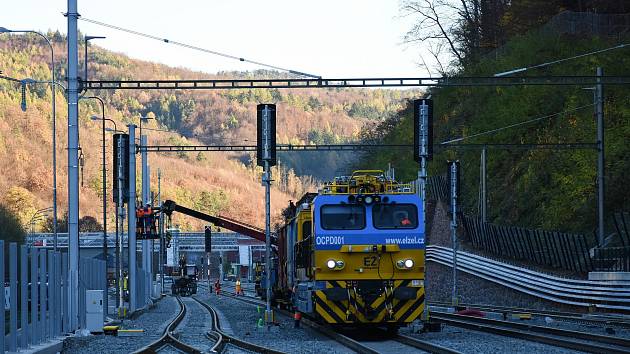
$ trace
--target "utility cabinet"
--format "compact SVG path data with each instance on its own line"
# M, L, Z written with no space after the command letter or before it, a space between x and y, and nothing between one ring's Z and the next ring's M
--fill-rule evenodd
M104 290L86 290L86 327L90 332L95 333L99 333L103 332L104 318L104 311L103 307L104 295Z

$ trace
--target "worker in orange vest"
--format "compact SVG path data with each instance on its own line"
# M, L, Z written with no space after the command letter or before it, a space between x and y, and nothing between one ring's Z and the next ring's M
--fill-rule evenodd
M144 212L143 208L136 208L136 234L141 238L143 237L144 229Z
M235 291L237 296L239 295L243 295L243 291L242 290L240 278L239 277L236 281L235 287Z
M221 288L220 279L217 279L214 284L215 291L216 295L220 295Z

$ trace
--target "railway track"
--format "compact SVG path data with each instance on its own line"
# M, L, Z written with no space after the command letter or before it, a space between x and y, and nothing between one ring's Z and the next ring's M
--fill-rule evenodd
M180 310L173 320L168 324L162 336L157 340L134 352L134 354L142 354L166 352L177 352L195 354L199 354L208 352L219 353L223 352L228 346L233 346L248 352L268 354L285 354L285 353L248 342L229 335L221 330L218 314L212 307L195 298L188 298L184 302L180 297L176 297ZM187 315L192 316L187 319L190 326L180 329L179 333L174 332L184 320ZM207 314L210 319L211 327L209 331L205 330L203 324L205 319L203 314ZM191 307L201 307L206 311L200 311ZM201 323L199 320L199 315L201 315Z
M441 354L457 354L461 352L431 343L431 342L399 334L393 337L377 341L371 340L365 340L354 338L352 336L343 334L333 330L329 327L318 323L306 318L302 318L301 323L325 335L352 350L358 353L376 354L386 352L398 352L402 353L425 352ZM258 298L248 295L246 290L245 295L237 296L230 292L222 292L222 295L231 297L240 301L256 306L265 306L265 302ZM290 318L293 316L290 311L275 309L276 312ZM384 338L387 337L384 331L379 337ZM231 284L226 286L233 289Z
M461 315L433 311L431 316L433 320L452 326L457 327L475 330L537 342L570 349L595 353L630 353L630 340L623 338L555 328L551 327L530 325L522 323Z
M248 342L227 334L221 330L218 314L214 308L198 299L194 297L192 299L203 307L210 313L212 320L212 330L208 332L208 336L216 340L215 344L210 351L220 353L225 349L227 345L232 345L245 350L257 353L274 354L284 354L284 352L279 351Z
M529 314L533 316L544 317L548 317L562 321L578 323L591 324L602 326L611 326L630 329L630 318L625 319L619 316L605 314L597 315L589 315L585 318L585 314L574 312L566 312L510 307L485 305L465 304L460 304L460 306L469 309L474 309L482 311L502 313L505 314ZM448 307L452 307L452 304L448 302L428 302L429 306Z
M185 317L187 312L187 308L179 297L176 297L177 302L180 307L180 310L173 320L168 324L161 337L157 340L134 352L134 354L141 354L156 353L174 349L179 352L201 354L201 351L196 348L177 339L172 333L183 320Z

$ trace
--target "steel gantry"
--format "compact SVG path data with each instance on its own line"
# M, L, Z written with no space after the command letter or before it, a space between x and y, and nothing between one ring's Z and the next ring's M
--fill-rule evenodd
M587 143L576 142L572 143L529 144L507 143L503 143L471 144L467 143L451 144L435 144L433 148L437 151L453 149L470 149L475 150L492 149L515 150L540 149L555 150L597 149L597 143ZM277 144L276 150L285 152L296 151L368 151L382 149L396 149L398 150L413 149L413 144L357 144L303 145ZM136 153L144 151L151 152L209 152L213 151L224 152L251 152L256 151L256 145L191 145L187 146L167 145L151 145L147 146L137 146Z
M189 80L96 80L80 81L83 89L99 89L114 90L119 89L134 90L177 89L245 89L276 88L280 89L293 88L358 88L379 87L383 88L400 87L431 87L482 86L511 86L544 85L569 86L580 85L594 85L598 83L596 75L584 75L580 76L529 76L517 77L513 76L497 77L450 77L432 78L428 77L410 78L364 78L342 79L299 79L295 78L287 79L211 79ZM630 76L602 76L601 83L607 85L625 85L630 84Z

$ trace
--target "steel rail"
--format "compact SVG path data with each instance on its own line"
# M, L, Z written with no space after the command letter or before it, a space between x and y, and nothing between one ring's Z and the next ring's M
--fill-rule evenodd
M258 353L271 354L285 354L284 352L272 349L243 340L227 334L221 330L218 314L213 307L195 297L191 298L204 307L210 314L212 318L212 331L208 333L209 336L216 338L216 343L211 349L212 352L222 352L227 344L231 344L244 349Z
M172 333L185 317L186 313L186 307L179 297L175 297L180 307L180 310L177 316L168 324L161 337L157 340L134 352L134 354L144 354L155 353L166 346L171 346L188 353L201 354L201 351L187 344L180 341L172 335Z
M423 340L404 335L399 334L392 339L404 344L430 353L441 354L457 354L461 352L448 348Z
M630 341L617 337L611 337L541 326L533 326L519 323L468 316L434 312L432 312L432 319L438 322L448 325L491 333L538 342L571 349L596 353L630 353Z
M566 279L545 274L503 263L472 254L459 251L458 256L458 270L527 294L555 302L589 308L594 305L597 309L624 311L630 312L630 282L617 281L611 282ZM452 267L452 251L448 248L437 246L428 246L426 261L432 262Z
M574 312L566 312L546 310L501 306L474 304L460 303L457 308L475 309L475 310L499 313L507 314L505 313L518 314L529 314L534 316L555 318L564 321L594 324L599 325L614 326L626 328L630 328L630 321L623 320L620 316L608 315L596 315L588 314L590 317L585 317L587 314ZM451 302L437 302L428 302L428 306L449 307L453 306Z
M302 323L307 326L325 335L352 350L362 353L380 353L361 342L337 332L326 326L315 322L307 318L302 318ZM411 337L404 335L398 334L390 339L399 342L405 345L431 353L442 354L458 354L461 352L454 350L420 339ZM250 295L238 296L227 293L227 295L244 302L254 305L264 305L264 303L257 298ZM275 310L286 316L291 317L291 313L285 310ZM227 286L232 287L234 286L228 283Z

